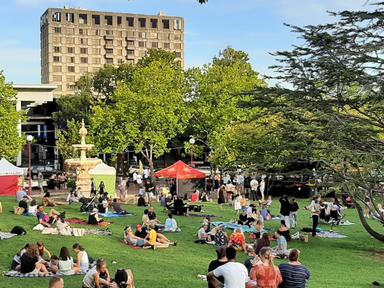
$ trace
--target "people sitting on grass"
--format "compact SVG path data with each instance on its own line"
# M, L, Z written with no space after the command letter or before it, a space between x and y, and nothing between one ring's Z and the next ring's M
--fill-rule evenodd
M289 259L289 263L279 265L279 269L281 273L282 277L282 282L279 287L282 288L291 288L289 287L303 288L307 287L307 283L311 275L307 268L299 262L300 255L300 251L296 249L292 249L289 254L288 259Z
M78 203L81 197L80 188L79 186L77 189L73 188L71 190L68 194L67 198L66 199L66 203L67 201L69 205L73 203Z
M273 262L273 254L272 249L268 247L263 247L260 252L260 256L261 264L254 266L251 271L250 276L251 281L248 283L247 288L251 288L255 287L260 288L276 288L280 286L278 286L282 281L282 277L278 267L275 266Z
M65 219L64 215L60 215L56 223L56 227L59 235L63 235L68 236L72 235L73 230L70 226L68 222L65 221Z
M241 211L243 212L239 214L239 219L237 223L240 225L248 225L248 221L247 212L245 211Z
M171 209L171 212L176 215L187 215L188 213L188 205L184 203L183 199L180 197L175 197L174 201L173 202L173 209Z
M73 259L70 255L69 250L67 247L62 247L60 250L59 258L58 263L58 273L62 274L63 275L71 275L71 274L80 272L82 270L77 265L75 266Z
M237 288L245 288L248 280L248 272L246 268L243 264L236 262L236 249L232 247L226 247L226 256L229 262L220 266L214 270L208 273L207 277L207 281L214 287ZM224 284L220 281L219 281L218 277L224 277Z
M112 280L109 274L106 261L102 259L98 259L95 266L87 272L83 279L83 288L102 288L111 287L112 283Z
M147 232L146 227L144 227L140 224L137 224L136 226L136 230L134 235L140 238L144 239L146 238L148 233Z
M92 225L97 225L104 221L101 217L100 217L98 212L99 212L97 208L94 208L90 214L89 213L87 224Z
M252 223L251 227L255 228L256 232L256 235L258 232L261 236L261 234L264 230L264 222L260 221L262 220L257 220L257 221Z
M256 255L259 255L261 249L265 247L270 247L270 242L268 233L263 233L261 238L257 240L255 244L254 245Z
M22 255L26 252L30 244L28 243L21 249L20 249L14 257L11 264L11 270L19 270L20 268L20 259Z
M191 197L191 202L195 203L199 202L200 198L200 194L199 190L195 190Z
M229 261L228 260L226 256L226 247L222 247L217 247L216 250L217 257L216 259L211 261L208 267L208 273L225 264ZM220 276L216 278L222 283L224 282L224 278L221 276ZM214 288L217 286L214 286L210 283L208 283L208 288Z
M225 226L224 225L220 225L217 229L213 239L215 243L215 246L226 246L228 243L228 236L225 230Z
M44 194L42 200L42 205L46 207L55 207L57 205L53 199L52 199L49 191L48 188L45 188L44 190Z
M231 246L232 246L237 250L246 251L246 241L245 236L241 229L237 227L231 235L229 239L228 245Z
M280 227L278 229L278 233L283 236L284 236L287 241L290 241L291 240L290 231L288 227L287 228L285 220L281 220L280 223Z
M133 288L135 287L134 282L134 277L132 271L129 269L118 269L115 274L114 278L114 282L112 283L111 288Z
M275 237L277 241L277 246L273 248L273 253L276 257L277 258L281 258L283 259L288 257L289 252L287 246L287 242L284 236L282 235L277 231L275 234Z
M44 242L40 241L39 240L36 244L38 248L39 257L42 259L49 259L51 258L51 254L49 250L45 247Z
M203 202L209 202L209 198L207 192L205 191L203 191L200 196L200 201Z
M28 209L26 215L29 216L36 216L37 211L37 207L38 207L37 203L35 199L33 199L30 203L28 207Z
M88 271L89 269L89 259L88 254L85 250L79 243L75 243L72 247L74 251L76 254L76 260L77 260L73 268L84 273Z
M208 226L207 224L203 224L203 226L198 230L197 234L197 238L199 238L194 242L203 244L210 243L212 240L209 235L208 232Z
M168 217L165 222L165 226L163 231L168 232L180 232L181 230L178 226L176 221L173 217L172 213L170 213L169 212Z
M19 270L17 267L16 269L25 274L26 273L32 273L30 272L36 273L42 276L49 274L49 273L45 265L43 260L39 259L39 255L38 246L35 244L29 244L27 248L25 253L20 257L20 265Z
M151 246L148 241L144 238L139 237L134 235L134 234L131 227L129 226L127 226L124 230L124 238L123 242L128 245L136 246L137 247L146 248L146 247L150 248Z
M262 216L264 221L270 221L272 220L272 216L270 212L267 207L267 205L263 205L260 207L262 207L260 211L260 215Z
M18 202L18 207L15 207L14 212L17 215L26 215L28 208L28 204L30 201L30 197L26 195Z
M255 250L253 246L251 245L247 245L247 250L246 252L248 257L244 263L244 265L247 269L249 274L254 265L260 264L261 262L259 257L255 252Z
M16 193L16 198L18 203L26 197L28 201L32 201L32 197L30 197L25 189L23 189L21 190Z
M49 271L53 273L57 273L59 269L58 265L59 261L59 259L56 255L52 255L49 262L45 262L45 264Z
M119 203L117 198L114 198L112 204L112 208L115 213L122 215L128 214L128 212L122 208L120 203Z
M38 205L37 207L37 211L36 215L38 219L39 223L45 227L50 227L56 222L58 217L60 214L60 213L53 209L50 210L49 214L46 214L44 210L44 206L42 205Z
M170 244L176 246L176 242L172 242L163 235L156 232L154 225L150 225L148 228L148 233L147 237L148 241L152 248L152 249L163 248L168 248Z

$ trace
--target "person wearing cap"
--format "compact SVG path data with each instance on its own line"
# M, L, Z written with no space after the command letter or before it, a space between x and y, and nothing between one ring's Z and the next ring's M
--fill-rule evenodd
M129 245L146 248L147 246L148 248L151 246L148 242L148 241L142 238L135 236L130 226L129 226L125 228L124 235L124 240L122 241L128 245Z
M87 224L88 223L90 225L97 225L102 222L105 221L99 217L98 211L97 207L96 209L95 207L89 215Z

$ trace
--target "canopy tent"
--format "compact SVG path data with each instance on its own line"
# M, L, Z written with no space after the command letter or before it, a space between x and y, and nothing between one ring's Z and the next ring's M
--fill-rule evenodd
M3 157L0 161L0 196L15 196L18 190L18 178L23 175L23 169L15 166L9 162L4 158Z
M105 191L109 193L112 197L116 195L116 169L103 163L100 163L94 168L90 170L89 171L90 176L92 177L96 184L97 187L101 181L103 181L105 185Z
M189 166L182 161L181 162L180 160L170 166L155 173L155 177L159 178L176 179L176 192L178 195L178 180L204 179L206 177L205 173L202 172Z

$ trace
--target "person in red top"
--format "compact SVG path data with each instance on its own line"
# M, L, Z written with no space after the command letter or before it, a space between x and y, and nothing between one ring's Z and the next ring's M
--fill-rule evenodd
M280 271L278 267L274 265L273 260L272 249L269 247L263 247L260 251L261 264L255 265L252 269L250 273L250 279L257 282L257 286L248 286L247 288L255 287L260 288L277 288L282 281L282 277Z
M191 198L191 202L194 202L195 203L199 201L199 192L198 190L194 190L196 191L192 194Z
M246 241L245 237L240 228L237 228L231 235L229 241L229 246L233 246L236 249L241 249L242 251L246 251Z

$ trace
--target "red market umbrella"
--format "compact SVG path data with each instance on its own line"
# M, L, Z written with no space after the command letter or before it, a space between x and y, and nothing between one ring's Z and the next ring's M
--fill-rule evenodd
M179 180L202 179L206 177L205 173L202 172L189 166L182 161L177 161L177 162L170 166L155 173L155 177L159 178L176 179L176 189L178 195L178 180Z

